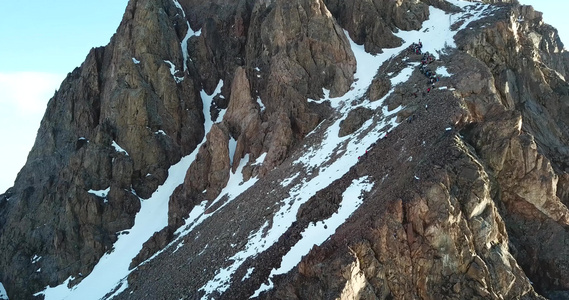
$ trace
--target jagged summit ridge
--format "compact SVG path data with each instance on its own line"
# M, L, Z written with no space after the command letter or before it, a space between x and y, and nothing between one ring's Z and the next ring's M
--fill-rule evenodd
M28 165L13 188L0 199L1 246L14 239L25 247L5 249L21 262L2 261L0 275L11 297L28 298L34 293L47 299L76 298L199 298L203 299L358 298L540 298L538 293L552 298L568 289L564 240L567 217L564 102L569 92L565 78L567 57L556 35L531 8L516 5L492 5L461 1L375 1L372 8L360 1L241 1L237 2L131 1L117 34L106 48L94 49L84 64L70 75L50 104ZM427 66L440 78L434 87L420 71L421 57L406 50L417 40L438 59ZM31 171L41 158L54 166L47 183ZM34 224L47 221L50 214L58 217L51 228L36 229ZM37 204L47 212L32 217L27 208ZM4 271L7 266L27 266L19 271ZM57 157L48 156L49 149L59 149ZM553 232L557 238L545 240Z

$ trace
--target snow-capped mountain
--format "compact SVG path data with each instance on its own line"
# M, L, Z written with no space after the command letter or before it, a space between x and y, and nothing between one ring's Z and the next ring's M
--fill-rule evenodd
M565 244L569 222L568 127L569 104L569 57L553 28L543 23L540 13L511 1L416 0L412 1L314 0L233 1L131 0L119 27L108 46L93 49L81 66L70 73L49 103L34 146L13 187L0 197L0 299L217 299L412 299L419 298L564 299L569 289L569 249Z

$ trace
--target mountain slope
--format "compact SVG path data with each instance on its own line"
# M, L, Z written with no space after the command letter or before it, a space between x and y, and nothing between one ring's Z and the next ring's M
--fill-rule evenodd
M541 14L526 6L458 1L246 1L138 1L130 1L120 27L108 46L93 50L82 66L70 74L49 104L36 143L13 188L0 197L0 247L5 254L0 261L0 278L11 298L82 299L240 299L255 297L266 299L519 298L563 297L569 288L566 239L568 222L567 115L569 57L553 28L542 23ZM421 57L408 48L417 41L437 59L426 66L438 76L433 85L421 71Z

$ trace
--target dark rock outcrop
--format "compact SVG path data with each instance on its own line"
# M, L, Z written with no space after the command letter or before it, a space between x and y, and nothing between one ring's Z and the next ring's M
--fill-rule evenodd
M146 198L166 179L168 167L192 150L204 136L201 101L192 77L183 73L183 56L180 45L184 27L177 31L171 24L178 20L179 11L171 1L141 1L130 1L120 26L108 46L91 50L83 64L68 75L49 103L28 161L18 176L9 198L1 212L0 247L3 254L0 260L0 277L13 299L23 299L46 286L59 284L70 276L86 275L105 252L111 250L118 231L131 227L140 205L139 197ZM106 191L103 198L87 191ZM172 75L171 65L178 71ZM42 257L34 262L33 257Z
M363 44L367 52L376 53L382 52L381 48L392 48L401 45L401 40L392 33L397 28L404 30L416 30L421 28L423 21L429 17L428 6L421 2L412 2L404 1L400 2L384 0L365 1L355 0L357 1L326 0L325 2L329 10L338 20L341 26L347 30L354 41L359 44Z

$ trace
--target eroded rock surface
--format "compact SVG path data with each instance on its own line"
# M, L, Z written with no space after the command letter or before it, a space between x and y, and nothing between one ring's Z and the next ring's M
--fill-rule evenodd
M356 63L349 37L373 54L405 43L393 32L420 29L432 6L453 13L461 9L443 0L403 1L270 0L263 1L131 0L119 29L107 47L92 49L82 66L71 72L49 103L34 147L13 188L0 196L0 278L11 298L25 299L49 285L55 286L74 276L71 286L80 283L104 253L111 250L119 232L129 228L141 206L167 178L169 167L195 150L195 158L168 202L168 226L153 234L130 264L128 286L116 299L173 298L249 299L265 283L273 286L255 296L260 299L531 299L566 297L569 286L569 249L566 244L569 221L568 129L569 57L553 28L544 24L540 13L511 1L484 1L502 3L455 35L456 49L446 48L429 67L449 70L434 87L425 84L425 76L415 67L406 82L392 87L392 75L419 64L421 57L402 50L383 65L361 95L337 107L331 104L353 88ZM310 228L333 217L347 201L362 203L330 237L314 246L284 273L273 274ZM321 165L310 165L314 150L330 137L358 143L379 132L378 139L358 154L340 142ZM296 217L278 237L268 234L285 208L306 195L310 195L297 209ZM233 175L255 184L234 199L224 189ZM353 156L349 169L333 169L344 174L337 179L318 180L338 159ZM358 196L343 196L356 180L364 178L372 186ZM202 209L200 222L184 224L195 207ZM208 284L227 280L219 289L206 292ZM266 240L255 248L248 243L259 236ZM246 251L258 251L255 255L240 261ZM313 184L310 191L297 189L307 183ZM472 2L473 10L483 6Z

